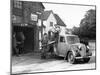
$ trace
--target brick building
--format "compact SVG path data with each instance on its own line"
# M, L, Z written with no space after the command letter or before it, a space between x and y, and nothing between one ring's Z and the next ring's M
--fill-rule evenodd
M19 32L19 31L23 32L25 37L24 48L24 52L29 52L35 50L33 51L38 50L39 46L39 29L41 25L42 27L42 22L41 17L40 17L42 12L44 11L44 7L42 3L40 2L33 2L25 1L11 0L11 22L12 32Z

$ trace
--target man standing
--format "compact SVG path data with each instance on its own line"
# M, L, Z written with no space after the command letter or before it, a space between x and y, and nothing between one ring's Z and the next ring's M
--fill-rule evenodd
M14 51L11 52L15 52L12 54L15 54L17 57L19 55L19 51L17 47L17 42L16 37L16 33L14 33L13 36L13 43L12 43Z
M22 53L23 52L24 42L25 38L23 32L17 32L16 37L17 43L18 53Z
M46 58L46 54L48 50L48 38L47 33L44 33L42 40L41 39L42 45L42 49L41 54L41 58L45 59Z

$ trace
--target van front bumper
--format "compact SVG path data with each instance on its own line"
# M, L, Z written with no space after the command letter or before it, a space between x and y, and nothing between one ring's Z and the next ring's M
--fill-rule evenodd
M81 56L77 56L74 58L78 59L87 58L91 58L92 57L92 53L88 53L84 56L79 55Z
M75 57L75 59L79 59L86 58L91 58L93 56L85 56L83 57Z

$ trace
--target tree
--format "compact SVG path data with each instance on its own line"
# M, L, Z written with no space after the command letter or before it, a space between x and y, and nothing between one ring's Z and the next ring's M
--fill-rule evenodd
M96 36L96 11L92 9L90 11L89 9L85 15L85 17L81 20L80 25L81 34L84 36L91 38L95 38Z
M72 34L79 35L80 35L79 28L80 27L76 27L74 26L72 30Z
M81 37L94 38L96 38L96 10L91 9L87 11L84 17L81 21L80 23L80 27L78 28L74 28L74 33L77 34Z

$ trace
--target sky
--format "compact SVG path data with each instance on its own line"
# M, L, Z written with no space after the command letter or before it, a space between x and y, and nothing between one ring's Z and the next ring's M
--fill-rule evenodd
M93 6L86 6L74 5L60 4L55 4L47 3L43 3L44 7L45 5L45 10L51 10L55 13L59 15L59 16L67 26L67 28L71 28L75 26L78 27L79 27L80 22L83 17L84 19L84 16L86 12L87 11L91 9L95 9L95 7Z

